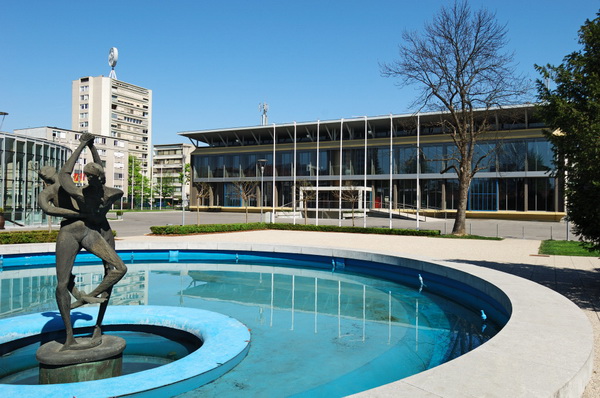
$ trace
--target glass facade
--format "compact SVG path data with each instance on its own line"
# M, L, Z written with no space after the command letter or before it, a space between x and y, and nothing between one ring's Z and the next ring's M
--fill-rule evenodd
M68 148L45 140L0 132L0 205L4 210L7 226L14 225L34 225L47 223L46 215L42 212L37 203L39 194L43 188L43 184L37 173L41 167L49 165L59 169L66 161L71 152Z
M417 204L417 161L419 165L420 208L447 210L456 209L458 202L458 180L453 166L458 167L456 148L448 135L443 135L439 127L422 127L419 149L416 144L416 127L400 117L392 123L394 129L391 133L389 120L379 119L380 123L356 120L353 127L345 127L343 140L340 144L340 122L331 122L326 128L317 123L303 126L303 134L292 134L294 126L259 127L251 133L255 144L238 146L232 141L228 149L228 130L215 132L220 138L214 140L214 147L198 147L193 156L194 179L212 184L214 193L212 204L216 206L239 206L239 200L232 199L225 185L237 179L261 179L257 159L267 159L264 171L264 206L289 207L294 199L293 186L313 186L328 187L342 185L365 186L369 189L368 208L414 208ZM477 168L468 196L468 211L532 211L561 212L565 210L560 185L553 173L553 155L551 144L543 137L539 123L528 125L526 116L522 122L497 122L496 128L507 132L490 135L491 139L479 141L474 150L473 168ZM336 207L330 193L322 192L318 207ZM300 137L294 146L290 145L295 136ZM275 135L275 146L260 144L272 142ZM318 134L320 143L315 142ZM236 131L236 137L243 132Z

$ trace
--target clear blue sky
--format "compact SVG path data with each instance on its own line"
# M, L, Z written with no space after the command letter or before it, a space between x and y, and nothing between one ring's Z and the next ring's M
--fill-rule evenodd
M1 130L43 126L71 127L71 81L84 76L108 75L107 52L113 45L119 49L119 60L116 70L118 79L154 90L153 140L155 144L181 142L185 140L175 134L181 131L256 125L260 123L259 102L269 103L269 122L282 123L321 120L411 112L409 106L416 95L413 88L398 89L393 80L381 77L378 63L395 60L402 30L419 30L447 1L434 0L408 1L351 0L271 1L185 1L123 0L85 1L4 0L0 9L1 38L0 67L0 111L8 112ZM578 49L577 32L586 19L594 19L600 6L597 0L550 1L546 0L513 0L495 1L471 0L474 9L484 6L496 12L499 22L507 24L510 42L507 51L513 51L520 70L535 80L533 64L560 63L566 54Z

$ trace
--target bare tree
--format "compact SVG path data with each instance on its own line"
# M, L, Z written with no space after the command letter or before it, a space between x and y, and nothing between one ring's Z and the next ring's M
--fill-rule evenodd
M359 189L351 183L347 182L344 187L341 191L341 198L343 202L347 202L351 204L351 208L352 226L355 227L355 209L357 204L360 200L361 196L361 193ZM340 191L333 191L333 194L338 200L340 196Z
M201 224L200 223L200 204L202 199L209 198L212 191L209 183L203 182L192 182L196 190L197 210L197 225Z
M459 181L459 194L456 217L452 233L458 235L465 235L468 192L472 179L490 152L476 157L476 144L481 135L490 130L489 119L498 108L520 102L531 87L522 76L517 76L513 64L513 54L502 52L507 42L505 25L498 24L495 14L485 9L472 12L467 1L458 1L449 7L443 7L430 23L425 24L423 32L404 32L402 36L404 42L399 49L399 59L391 63L380 64L382 76L400 78L400 86L417 85L422 92L412 106L443 112L440 121L444 133L450 136L455 147L454 161L444 171L455 170Z
M316 190L311 189L312 185L309 181L305 180L298 181L296 186L298 191L298 195L301 199L303 205L304 221L305 225L307 224L308 214L308 202L316 199Z
M258 184L256 181L243 181L238 181L233 183L234 188L241 199L245 208L245 222L248 223L248 210L249 200L256 197L256 191Z

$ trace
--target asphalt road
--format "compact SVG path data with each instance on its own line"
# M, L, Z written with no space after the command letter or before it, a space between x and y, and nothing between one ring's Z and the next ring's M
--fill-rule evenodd
M228 223L246 223L246 217L244 213L215 212L200 212L163 210L150 212L125 212L122 220L110 220L112 228L117 231L117 236L126 237L144 235L150 233L150 226L165 225ZM567 224L563 222L547 222L467 219L467 232L471 234L494 237L543 240L548 239L563 240L567 239ZM434 229L439 230L443 233L451 233L453 220L428 218L419 223L419 229ZM389 228L389 218L367 217L367 226L374 227ZM392 219L393 228L416 228L416 220ZM338 219L320 219L318 224L338 225ZM248 222L260 222L260 213L249 213ZM293 218L276 218L275 223L294 223ZM352 219L343 219L341 225L352 226ZM363 226L363 218L356 218L354 222L356 226ZM294 221L298 224L304 224L304 218L298 218ZM570 240L577 239L570 230L568 236ZM308 224L315 224L315 219L308 219Z

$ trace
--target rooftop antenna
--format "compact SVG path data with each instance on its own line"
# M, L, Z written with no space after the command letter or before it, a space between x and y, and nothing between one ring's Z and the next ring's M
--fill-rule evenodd
M264 126L268 124L268 118L267 113L269 109L269 107L267 103L260 103L259 106L259 112L261 112L261 125Z
M115 47L111 47L110 51L109 49L108 62L109 66L111 66L111 70L109 75L109 79L110 78L117 80L116 72L115 71L115 67L117 63L118 59L118 49Z

